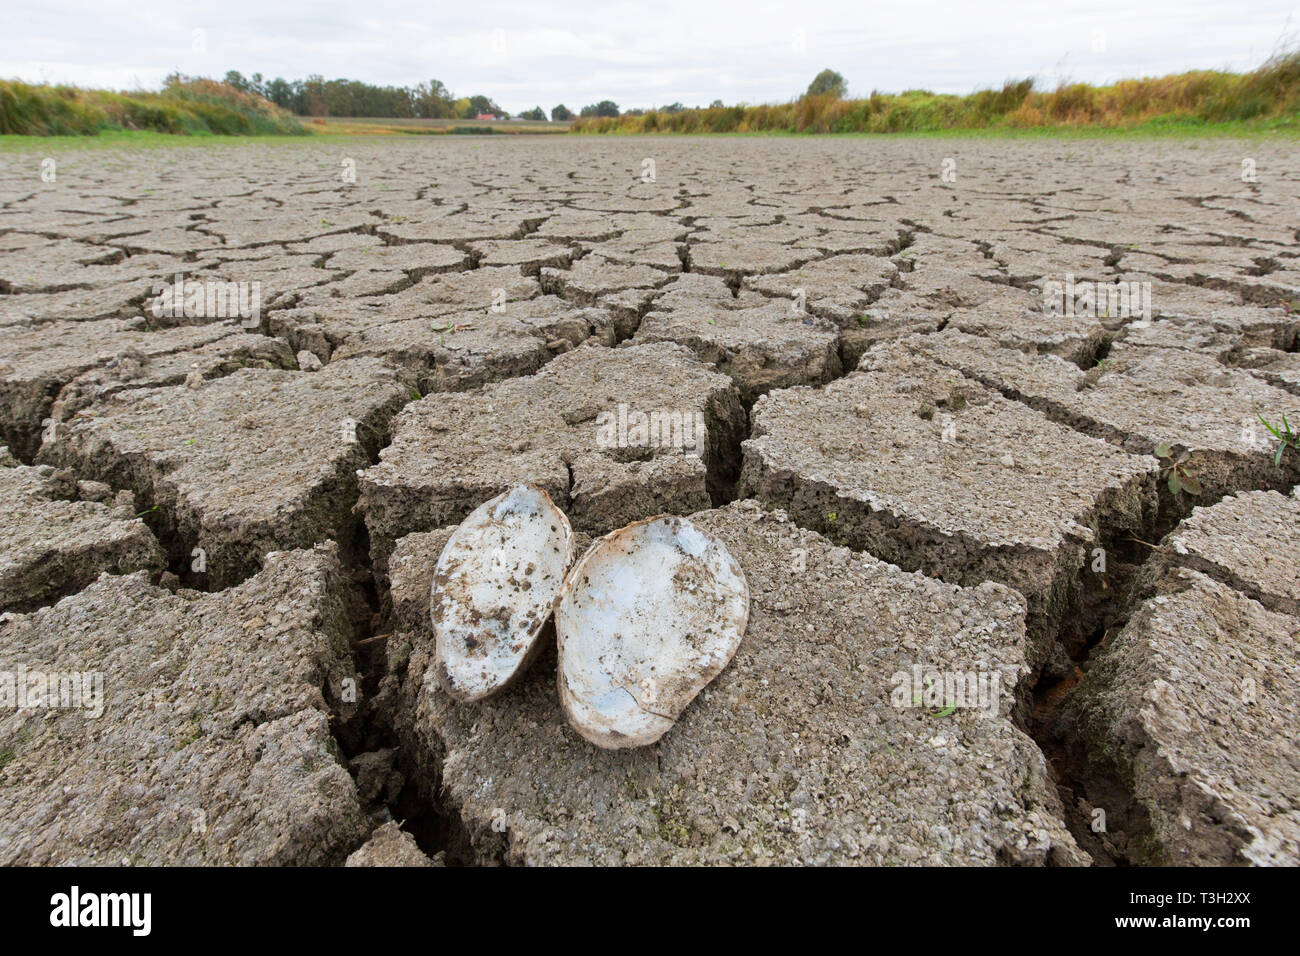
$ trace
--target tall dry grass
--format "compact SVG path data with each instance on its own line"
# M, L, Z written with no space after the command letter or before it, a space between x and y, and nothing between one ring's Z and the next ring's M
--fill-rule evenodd
M572 130L587 133L705 133L709 132L880 133L995 128L1087 127L1124 128L1159 122L1210 123L1245 122L1294 117L1300 113L1300 51L1278 54L1253 72L1242 74L1214 71L1198 71L1160 77L1124 80L1102 87L1079 83L1063 84L1050 91L1035 90L1032 80L1009 81L1000 89L985 89L963 97L914 89L897 94L873 93L867 98L847 100L828 95L808 95L784 104L691 109L675 112L654 111L614 118L582 117L574 122Z
M110 130L142 129L165 133L241 135L260 134L305 134L305 130L294 116L264 98L239 91L221 82L178 75L169 76L162 91L122 93L63 85L29 84L18 81L0 81L0 134L45 135L91 135Z

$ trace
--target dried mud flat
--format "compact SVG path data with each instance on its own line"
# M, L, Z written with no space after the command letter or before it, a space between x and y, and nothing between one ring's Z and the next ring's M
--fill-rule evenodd
M1300 691L1300 453L1281 457L1257 418L1300 420L1300 168L1292 144L1167 141L492 138L97 150L56 154L56 179L45 183L35 153L0 158L0 598L0 863L420 865L485 863L1300 864L1300 758L1293 732ZM734 660L654 746L598 751L568 727L556 696L553 648L503 695L473 705L450 701L434 675L428 587L452 526L517 482L537 484L572 518L580 543L657 513L689 515L735 554L751 587L750 625ZM179 274L203 291L178 308L154 308ZM1171 492L1165 444L1178 459L1182 491ZM1076 308L1044 309L1055 290Z

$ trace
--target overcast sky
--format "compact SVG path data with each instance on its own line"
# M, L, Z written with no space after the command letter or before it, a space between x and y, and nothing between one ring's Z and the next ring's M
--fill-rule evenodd
M400 3L381 0L311 3L300 0L227 0L221 3L171 3L154 0L47 0L31 4L9 3L0 37L0 77L123 89L156 88L168 72L218 77L230 70L296 79L314 73L403 86L436 77L458 95L485 93L510 112L563 102L573 109L609 97L622 106L785 101L800 93L819 69L829 66L845 75L851 95L916 88L959 94L1028 75L1051 87L1061 79L1094 82L1202 68L1249 70L1264 59L1286 38L1294 48L1300 26L1300 0L945 0L752 0L744 3L701 0L473 0L467 3Z

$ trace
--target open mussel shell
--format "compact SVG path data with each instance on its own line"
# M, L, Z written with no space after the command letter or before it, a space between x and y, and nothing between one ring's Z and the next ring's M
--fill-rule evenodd
M501 691L525 670L541 646L540 637L574 556L574 539L568 520L542 489L522 484L481 505L464 520L448 540L438 560L432 586L431 613L435 639L435 662L439 680L450 697L463 702L481 700Z
M568 720L582 737L604 749L651 744L667 732L694 697L726 667L740 643L748 620L749 592L742 570L723 543L682 517L660 516L631 524L598 540L569 573L556 607L559 695Z

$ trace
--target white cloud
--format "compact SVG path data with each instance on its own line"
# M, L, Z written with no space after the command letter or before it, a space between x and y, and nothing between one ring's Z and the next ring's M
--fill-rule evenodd
M627 107L681 101L693 106L713 100L775 102L795 96L824 65L842 72L854 93L915 88L960 93L1030 74L1049 84L1065 79L1087 81L1198 68L1251 69L1270 53L1285 32L1300 29L1300 10L1294 0L1151 0L1139 5L1127 0L993 0L987 3L923 0L900 4L849 0L756 0L707 4L695 0L527 2L488 0L452 7L370 0L365 3L243 0L203 4L164 3L159 0L52 0L9 19L0 42L0 76L114 87L155 86L172 70L219 77L229 69L293 79L315 73L404 86L437 77L458 94L487 93L511 111L563 101L573 108L608 97ZM206 54L192 50L193 29L206 31ZM1105 39L1095 50L1097 30Z

